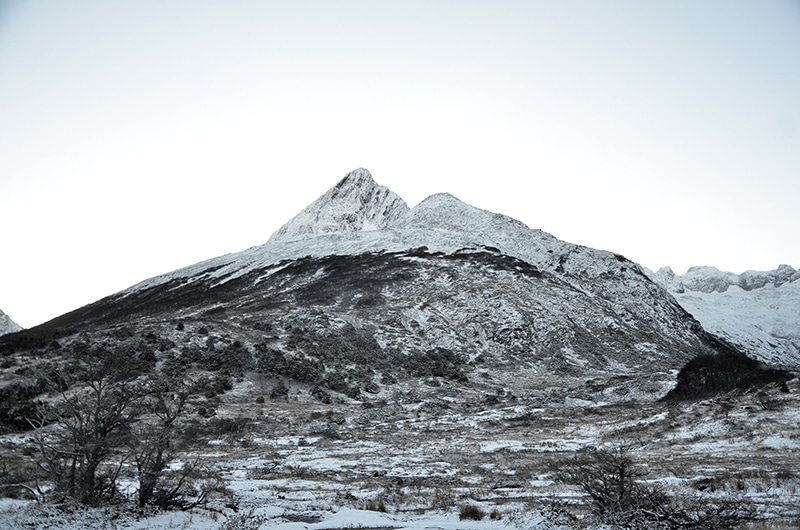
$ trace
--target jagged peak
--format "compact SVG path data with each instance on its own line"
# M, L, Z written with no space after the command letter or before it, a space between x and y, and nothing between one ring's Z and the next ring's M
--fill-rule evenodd
M7 315L0 309L0 335L17 332L22 330L23 328L17 324Z
M405 214L409 209L403 199L387 188L376 183L367 169L360 168L350 172L335 185L319 198L308 206L271 236L268 242L289 241L325 234L380 230Z
M724 271L712 266L691 266L684 275L677 275L667 266L650 275L664 287L673 292L682 293L689 291L707 293L725 293L730 287L735 286L747 291L768 286L778 287L782 285L800 280L800 272L788 265L782 263L777 269L769 271L762 271L748 270L740 274Z

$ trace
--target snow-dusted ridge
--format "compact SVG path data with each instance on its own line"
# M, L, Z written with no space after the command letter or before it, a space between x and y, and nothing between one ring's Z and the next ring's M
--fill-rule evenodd
M695 267L680 277L667 268L652 273L616 254L565 242L510 217L471 206L446 193L433 194L411 209L394 193L374 181L367 170L359 169L352 172L272 235L267 243L238 253L221 256L137 284L121 294L128 296L170 281L192 282L209 280L224 283L268 267L274 272L278 263L309 257L354 256L366 253L401 252L421 248L450 255L464 249L492 249L500 254L519 259L541 270L552 274L590 296L598 296L612 304L617 315L643 316L658 324L662 334L676 333L664 319L666 306L644 275L670 291L682 308L700 322L705 329L763 361L800 367L800 273L787 265L765 272L750 271L740 274L724 272L712 267Z
M565 270L595 276L607 271L603 260L612 257L613 253L564 242L541 230L528 228L524 223L510 217L471 206L446 193L433 194L410 210L401 198L386 188L377 184L366 169L357 169L347 175L332 188L273 234L265 244L204 261L142 282L130 288L127 293L147 288L178 278L192 276L213 268L213 276L231 278L246 273L254 268L276 263L283 260L332 255L352 255L366 252L399 251L425 246L431 251L450 253L466 247L485 246L495 247L504 254L518 258L544 269L561 268Z
M617 254L565 242L510 217L471 206L446 193L432 195L410 210L396 195L373 181L367 170L355 170L259 246L208 260L143 282L53 324L74 326L88 318L107 324L133 318L192 318L212 312L218 318L243 318L278 319L292 326L301 321L321 333L347 324L368 328L378 344L410 354L440 347L473 360L480 358L498 363L517 362L548 371L582 371L605 370L615 374L675 369L692 356L719 348L665 290L652 282L638 265ZM283 310L273 315L277 303Z
M783 264L776 269L769 271L759 271L749 270L739 274L723 271L711 266L693 266L683 275L677 275L668 267L664 267L655 272L650 274L657 282L672 292L677 293L683 293L687 291L706 293L723 293L732 287L738 287L745 291L749 291L767 286L779 287L784 284L795 282L800 278L800 272L789 265Z

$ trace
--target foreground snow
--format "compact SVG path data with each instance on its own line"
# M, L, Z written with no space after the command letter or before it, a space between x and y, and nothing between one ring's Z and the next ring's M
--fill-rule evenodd
M424 515L391 515L379 512L344 508L338 511L318 512L306 517L304 521L286 521L280 509L267 507L242 514L231 513L226 516L197 510L192 512L166 512L137 519L105 509L83 509L75 513L62 513L54 509L38 509L27 502L3 500L0 504L0 528L4 521L11 524L9 528L17 526L12 521L25 528L69 530L90 528L94 529L115 528L130 530L168 530L188 528L200 530L233 529L245 528L268 530L331 530L346 529L443 530L488 530L515 527L514 522L506 520L460 520L456 513L436 513ZM526 524L544 522L542 517L531 516L524 518ZM289 519L304 519L297 516L290 516Z
M486 408L469 395L448 395L445 388L430 389L429 395L368 409L356 402L328 405L287 401L252 407L234 389L217 413L226 416L247 414L251 419L245 432L196 439L195 448L181 457L185 462L197 458L222 478L228 492L211 500L206 510L139 515L131 505L97 509L9 500L0 503L0 528L73 529L83 528L156 529L191 528L229 530L233 529L334 530L349 528L404 529L502 529L539 530L560 528L547 518L547 508L556 498L584 514L586 501L577 489L554 482L550 465L584 447L631 443L634 457L647 471L647 478L676 496L753 502L770 521L787 521L800 516L800 477L796 475L800 445L799 382L791 380L788 393L775 388L687 404L637 402L587 406L560 402L508 400ZM479 521L458 519L461 506L476 505L488 515ZM0 446L8 446L12 440L8 434L0 439Z

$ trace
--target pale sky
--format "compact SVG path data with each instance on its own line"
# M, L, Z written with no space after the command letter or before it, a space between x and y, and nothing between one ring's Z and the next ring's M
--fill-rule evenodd
M270 234L354 168L364 167L413 206L432 193L448 192L471 205L511 216L566 241L617 252L652 269L668 265L681 274L691 265L711 265L733 272L774 269L783 262L800 269L800 2L788 0L552 1L331 1L75 0L0 1L0 308L20 325L31 327L153 276L212 257L265 243Z

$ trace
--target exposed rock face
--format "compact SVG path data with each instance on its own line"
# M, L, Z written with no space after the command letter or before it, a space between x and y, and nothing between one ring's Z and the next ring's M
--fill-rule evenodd
M11 320L12 319L1 310L0 309L0 335L3 335L16 332L22 330L23 328Z

